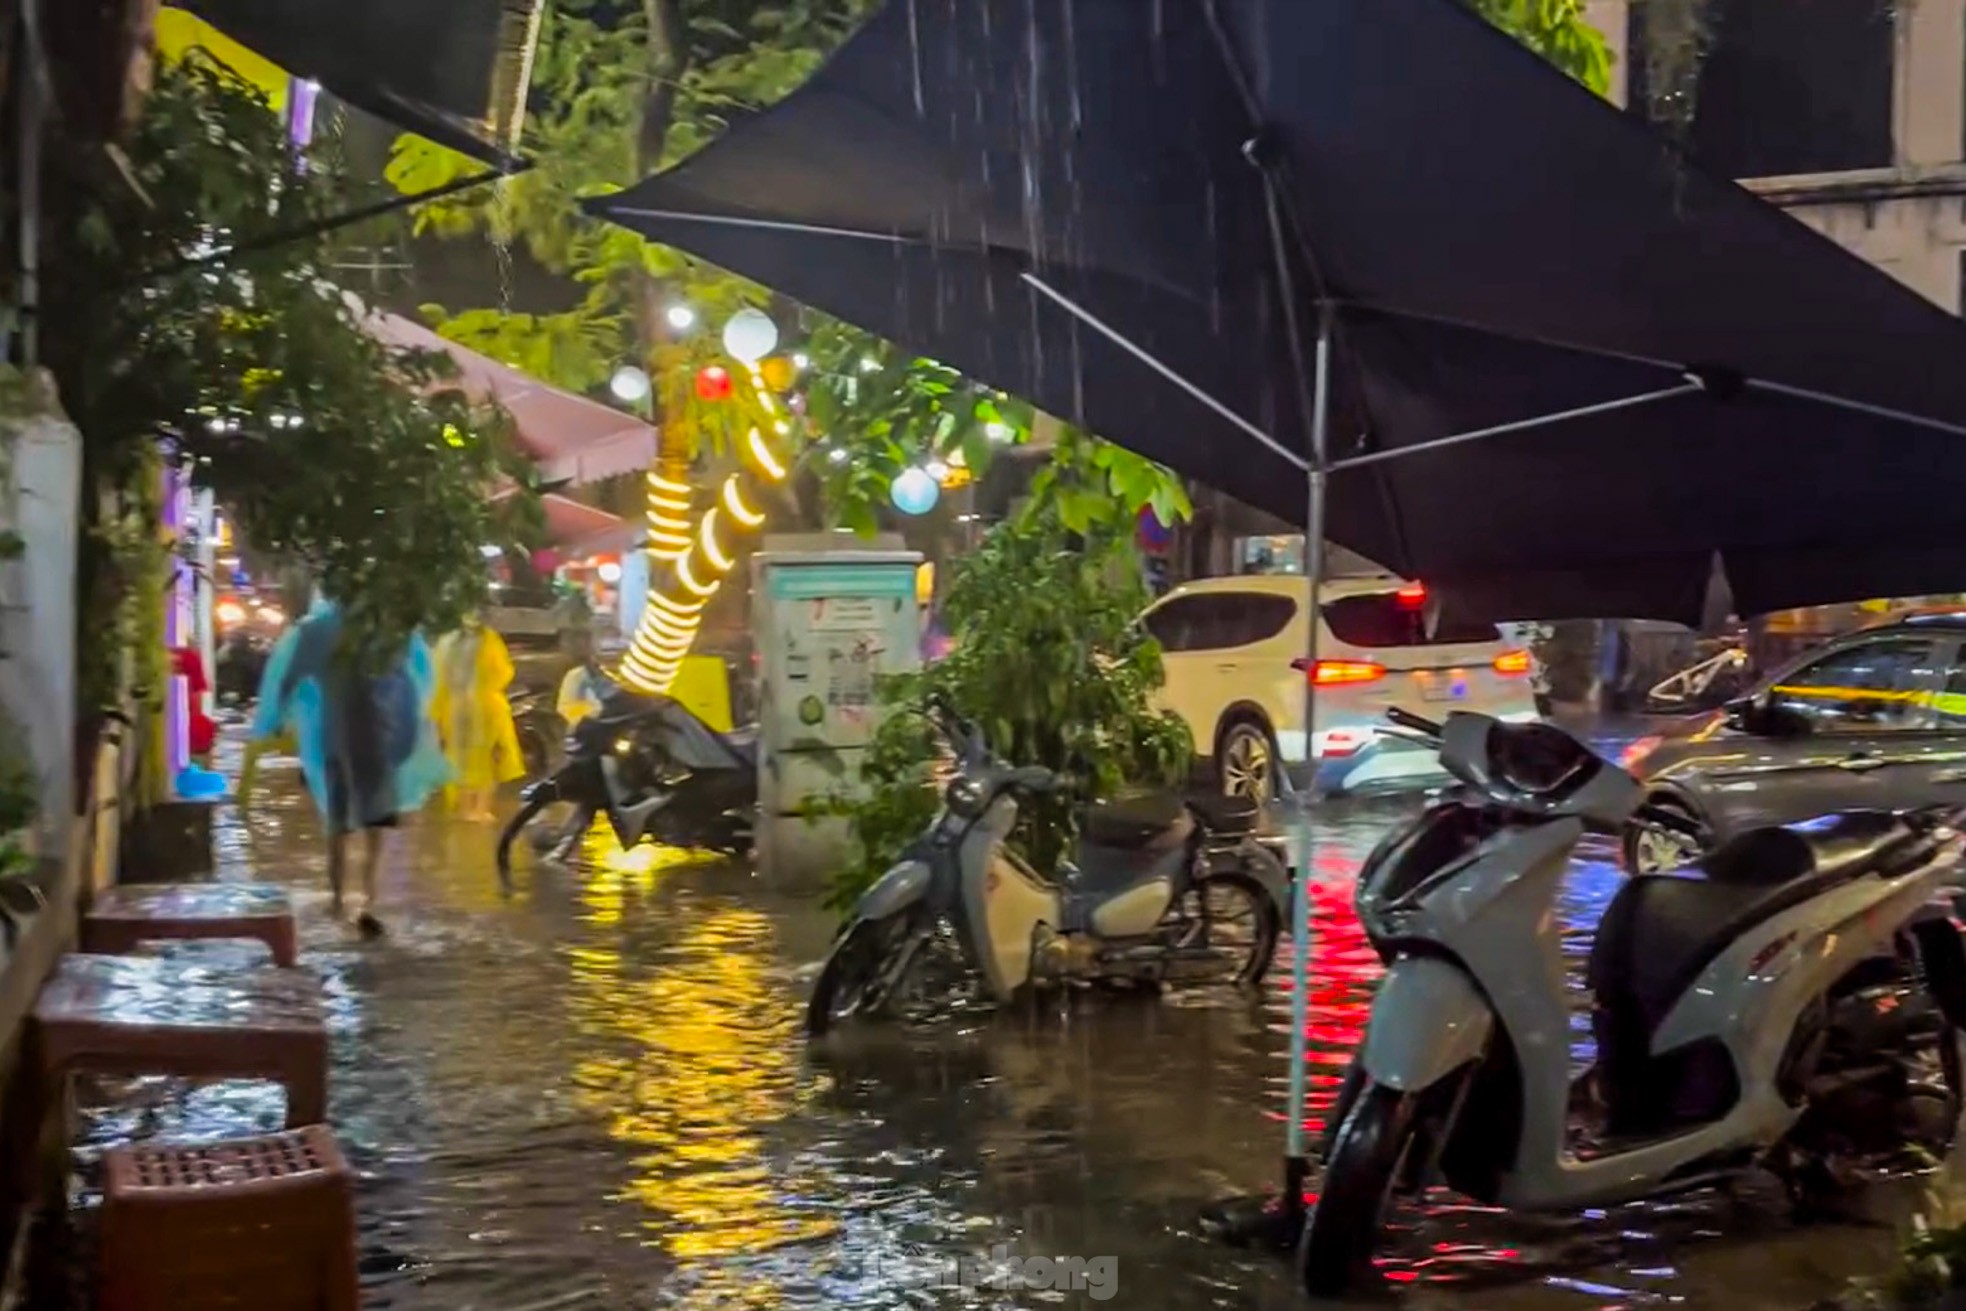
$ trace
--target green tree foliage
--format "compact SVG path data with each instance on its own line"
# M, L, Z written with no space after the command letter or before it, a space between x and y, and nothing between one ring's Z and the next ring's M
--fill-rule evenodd
M1077 497L1107 501L1109 469L1100 463L1108 445L1069 435L1039 478L1054 485L1037 489L1018 513L989 533L978 551L955 562L944 606L954 643L950 655L920 672L888 681L881 690L888 711L863 763L863 790L826 808L850 819L857 856L835 883L833 903L844 908L918 835L935 810L942 754L926 711L937 696L979 727L993 751L1015 765L1043 765L1067 780L1066 789L1024 804L1013 840L1043 869L1071 850L1082 804L1140 786L1173 784L1185 776L1194 746L1184 721L1151 705L1163 676L1161 650L1136 621L1150 598L1129 525L1104 516L1079 529L1068 522L1066 510Z
M1468 0L1472 7L1495 26L1517 38L1521 43L1599 95L1608 95L1613 58L1605 37L1586 20L1583 0Z
M525 478L523 466L509 458L498 418L475 411L447 381L448 358L391 350L363 331L358 308L326 279L326 242L320 237L255 245L254 238L289 233L341 209L347 192L331 149L304 157L292 150L280 121L254 89L213 64L195 60L160 70L140 124L121 155L75 157L57 179L43 354L82 433L92 487L119 489L140 508L156 477L150 463L159 438L169 438L229 507L257 546L304 563L350 609L351 629L371 651L394 645L414 627L450 627L479 599L484 572L480 546L507 537L506 510L491 507L487 493L501 477ZM155 551L154 511L137 510L135 524L96 516L85 552L83 621L91 639L119 623L149 566L136 556ZM103 695L117 680L108 667L84 669L89 694ZM101 641L84 641L84 650L114 660ZM522 517L527 496L503 503Z

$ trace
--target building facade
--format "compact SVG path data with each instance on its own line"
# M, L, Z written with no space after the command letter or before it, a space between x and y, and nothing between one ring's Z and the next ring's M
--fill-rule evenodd
M1966 269L1966 0L1704 0L1708 36L1685 139L1697 156L1953 313L1961 312ZM1615 48L1613 93L1620 103L1648 112L1648 25L1661 5L1684 11L1689 0L1588 0L1589 15Z

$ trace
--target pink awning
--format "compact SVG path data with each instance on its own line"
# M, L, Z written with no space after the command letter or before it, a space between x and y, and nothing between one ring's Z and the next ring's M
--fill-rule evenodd
M623 551L633 545L640 525L601 509L559 494L549 493L540 497L548 542L564 556L580 556L598 553ZM513 493L510 487L495 493L494 499L501 499Z
M369 315L370 331L377 339L396 347L445 352L458 364L460 387L476 401L495 401L512 416L521 446L531 455L546 482L569 480L576 484L646 469L657 457L657 429L612 407L546 384L522 372L444 338L433 331L401 316L379 312Z

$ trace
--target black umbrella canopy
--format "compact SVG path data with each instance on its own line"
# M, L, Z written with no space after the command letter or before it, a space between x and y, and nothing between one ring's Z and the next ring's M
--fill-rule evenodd
M1329 537L1432 585L1459 609L1501 616L1617 615L1696 619L1718 552L1741 610L1957 589L1966 570L1966 389L1966 326L1731 183L1701 175L1650 132L1447 0L892 0L808 85L676 168L593 206L599 212L957 367L1272 512L1303 522L1310 337L1327 305L1335 341ZM1443 447L1440 439L1567 413L1570 417Z
M466 154L500 165L512 163L508 148L516 138L544 0L338 0L176 0L235 39L298 76L313 78L341 99Z

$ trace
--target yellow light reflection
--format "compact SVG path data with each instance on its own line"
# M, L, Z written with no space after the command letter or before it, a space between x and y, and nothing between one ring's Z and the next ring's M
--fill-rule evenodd
M624 854L601 824L585 843L592 874L581 891L587 940L569 952L569 1015L582 1052L571 1073L572 1098L632 1152L632 1174L618 1199L643 1207L643 1240L680 1260L713 1261L827 1237L836 1222L784 1205L801 1187L773 1167L772 1127L796 1104L799 1074L796 1014L768 967L775 954L771 921L754 909L695 894L691 885L650 884L650 874L715 858L648 846ZM704 1306L776 1305L777 1291L762 1282L733 1287L720 1281ZM663 927L659 960L647 962L615 946L658 917ZM662 898L663 907L637 905L643 897Z

